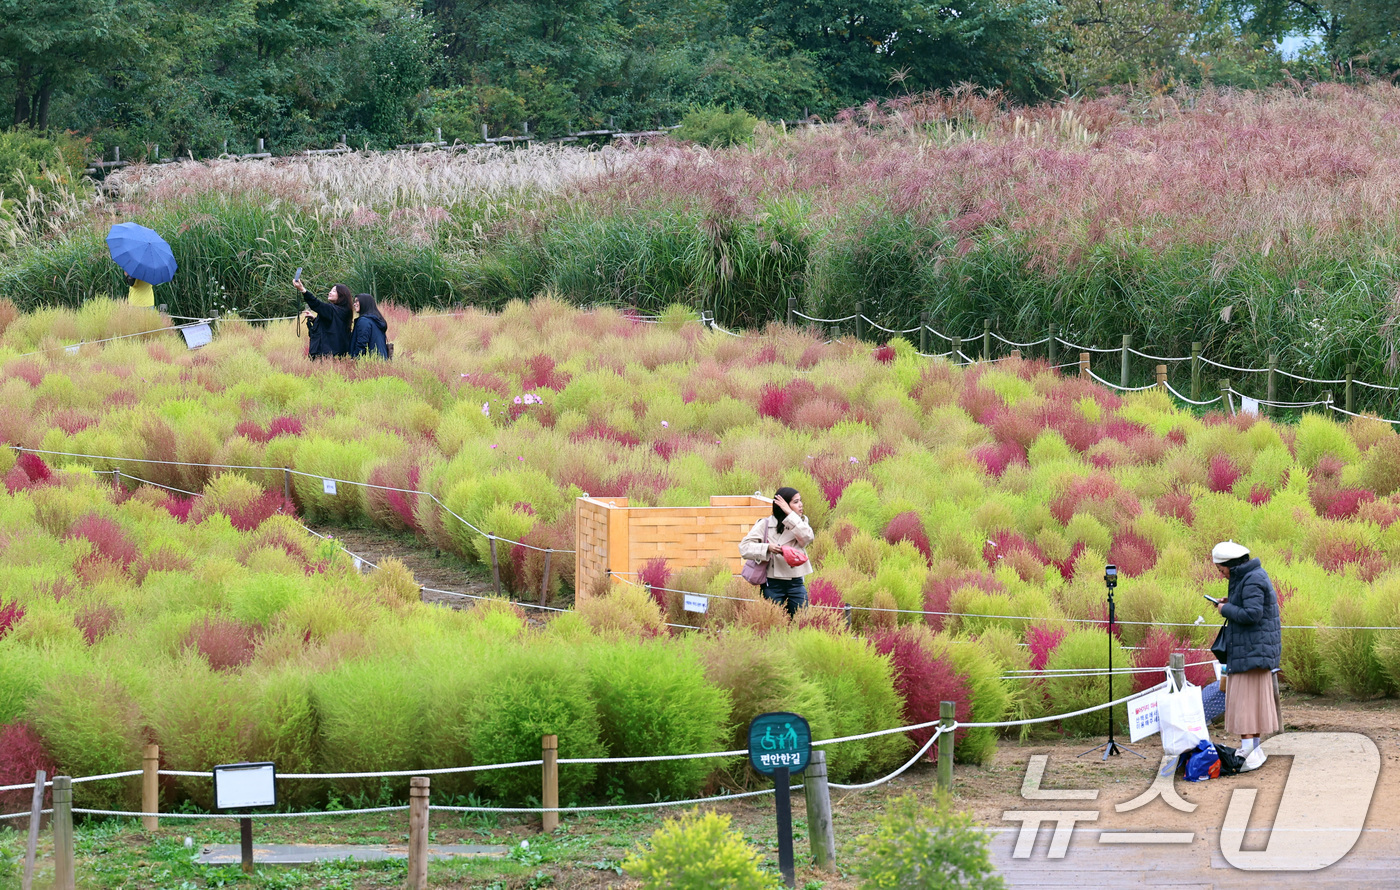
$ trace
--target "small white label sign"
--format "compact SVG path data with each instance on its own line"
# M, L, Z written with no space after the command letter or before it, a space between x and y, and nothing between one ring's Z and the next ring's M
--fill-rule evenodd
M708 609L708 597L700 595L686 594L684 598L684 610L689 612L702 613L706 613Z
M272 806L276 805L275 782L275 764L269 762L263 763L222 765L213 767L215 798L215 807L222 810Z
M1241 414L1258 416L1260 412L1259 409L1260 405L1257 399L1241 396Z
M1128 701L1127 705L1130 728L1130 742L1136 742L1160 731L1160 721L1158 709L1158 695L1156 691Z
M189 349L196 349L212 343L212 329L208 323L201 323L180 328Z
M337 491L336 480L327 478L323 480L323 490L326 495L336 495Z
M81 344L68 345L70 346L65 347L65 352L70 355L78 355L80 351Z
M353 557L355 570L360 573L364 573L363 572L364 561L357 555Z

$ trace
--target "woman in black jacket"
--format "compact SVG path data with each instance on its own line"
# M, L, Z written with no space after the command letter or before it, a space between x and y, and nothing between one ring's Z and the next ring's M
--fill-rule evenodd
M376 356L385 360L390 358L387 345L387 323L378 309L373 296L367 293L357 294L354 300L354 308L358 316L354 323L351 351L351 357Z
M307 320L309 344L308 354L312 360L323 356L344 357L350 353L351 341L351 324L353 316L353 294L347 286L340 284L332 286L325 301L314 297L299 279L293 282L309 309L302 316Z
M1225 726L1227 732L1242 736L1240 754L1246 758L1246 769L1258 768L1266 756L1259 746L1260 735L1280 732L1278 706L1272 672L1280 666L1282 644L1279 605L1269 578L1257 558L1251 558L1247 548L1232 541L1219 543L1212 551L1213 562L1228 581L1228 596L1217 605L1219 613L1227 619L1225 639L1227 672Z

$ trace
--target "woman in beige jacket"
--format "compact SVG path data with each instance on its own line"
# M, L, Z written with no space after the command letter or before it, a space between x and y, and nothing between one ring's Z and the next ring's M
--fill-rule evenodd
M792 617L797 609L807 604L808 594L803 578L813 570L809 561L797 566L789 566L782 554L782 547L787 546L801 550L814 540L814 534L804 515L802 498L799 492L789 487L779 488L773 500L772 516L760 519L738 545L742 559L768 563L768 580L759 588L766 599L784 606Z

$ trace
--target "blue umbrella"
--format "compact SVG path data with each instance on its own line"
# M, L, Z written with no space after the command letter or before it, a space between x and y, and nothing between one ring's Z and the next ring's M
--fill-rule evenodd
M113 225L106 239L111 257L127 275L153 285L166 283L172 280L178 267L170 247L155 231L135 223L130 222Z

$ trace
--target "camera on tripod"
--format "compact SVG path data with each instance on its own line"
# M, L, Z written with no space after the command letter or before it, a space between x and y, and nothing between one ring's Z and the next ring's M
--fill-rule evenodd
M1105 566L1105 571L1104 580L1106 585L1110 590L1116 588L1118 581L1118 571L1115 565L1110 564Z

